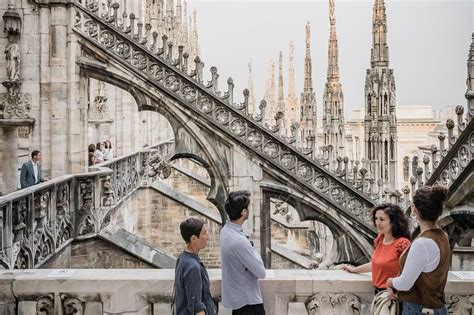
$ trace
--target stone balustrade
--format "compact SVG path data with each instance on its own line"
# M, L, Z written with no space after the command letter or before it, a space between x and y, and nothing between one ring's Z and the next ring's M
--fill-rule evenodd
M139 187L152 181L154 176L167 169L161 165L161 170L149 171L154 166L147 163L148 159L152 159L157 151L153 150L146 150L122 157L91 167L87 173L61 176L40 184L0 197L0 269L23 269L38 268L52 256L75 238L83 238L97 233L109 223L112 212Z
M173 291L174 269L162 269L160 270L29 270L0 272L0 313L5 314L140 314L170 314L170 303ZM266 279L261 281L261 285L267 314L283 315L315 314L369 314L373 293L373 289L369 274L358 275L339 271L273 270L268 270ZM462 275L450 273L446 291L450 315L472 314L474 299L474 272L466 272ZM211 281L211 292L214 297L220 298L220 269L209 270ZM228 310L221 307L219 314L231 314Z

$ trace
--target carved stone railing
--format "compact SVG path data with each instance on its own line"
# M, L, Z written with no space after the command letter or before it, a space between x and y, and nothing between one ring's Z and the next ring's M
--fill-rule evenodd
M177 59L172 58L173 43L167 41L167 37L157 38L157 33L151 33L149 27L138 21L134 14L119 13L119 3L106 2L95 0L75 1L76 16L73 29L84 41L90 43L124 66L138 78L164 91L179 103L205 121L207 125L218 129L238 143L244 146L269 163L277 170L298 184L356 220L362 222L369 230L373 231L369 210L375 204L363 191L363 186L359 190L318 163L313 152L296 148L295 143L280 135L281 113L275 117L275 126L269 127L263 124L265 113L265 101L260 104L260 114L250 115L247 110L249 94L248 90L244 90L244 102L234 104L234 84L231 78L227 81L227 92L218 91L218 73L216 67L211 67L211 80L206 83L202 80L204 64L198 56L194 61L194 70L189 71L188 55L182 46L178 47L179 54ZM105 9L99 15L99 8L105 5Z
M146 162L157 151L142 151L93 167L89 173L62 176L34 186L0 197L0 269L25 269L38 268L53 255L76 238L83 238L97 233L108 224L112 212L128 197L144 183L150 182L150 178L144 169L151 167Z
M54 270L37 270L0 272L0 284L2 291L0 298L0 310L4 314L15 314L7 312L18 306L17 314L145 314L170 315L170 304L173 291L174 269L162 269L160 270L85 270L71 270L61 273ZM374 295L370 275L359 275L338 271L267 270L267 279L260 281L266 313L272 315L295 315L304 314L315 315L340 314L349 315L370 314L370 304ZM457 315L472 314L474 299L472 288L474 281L459 278L451 273L445 290L450 314ZM211 282L211 294L220 299L220 285L221 271L217 269L209 270Z
M0 197L1 238L0 261L0 268L7 269L23 269L34 268L40 265L69 242L75 236L74 221L75 210L73 192L75 185L74 176L66 175L50 181Z
M426 181L426 185L430 185L437 183L444 186L449 187L455 182L466 169L470 169L472 170L474 138L474 120L471 120L466 126L464 130L460 133L456 141L449 150L450 151L444 149L442 140L440 140L442 150L435 147L432 148L433 153L440 151L442 159L439 161L435 160L430 171L425 165L428 170L425 175Z

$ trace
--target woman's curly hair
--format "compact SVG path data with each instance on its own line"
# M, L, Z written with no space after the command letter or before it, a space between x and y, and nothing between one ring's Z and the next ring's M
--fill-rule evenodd
M401 208L397 205L386 203L382 203L384 204L377 205L373 208L372 213L372 220L375 227L375 215L378 210L383 210L384 212L389 218L392 229L392 234L394 238L404 237L410 240L411 238L411 234L409 230L409 223L406 217Z
M416 208L417 208L422 220L427 221L435 222L441 215L443 210L443 204L447 197L448 190L444 187L440 186L424 186L416 190L413 196L413 202Z

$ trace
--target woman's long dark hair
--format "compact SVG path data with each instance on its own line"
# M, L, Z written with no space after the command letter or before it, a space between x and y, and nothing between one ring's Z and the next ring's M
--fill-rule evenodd
M394 238L404 237L410 240L411 238L411 234L409 230L409 224L407 219L401 208L397 205L386 203L377 205L373 208L372 213L372 220L375 227L375 215L378 210L383 210L384 212L389 218L392 229L392 234Z

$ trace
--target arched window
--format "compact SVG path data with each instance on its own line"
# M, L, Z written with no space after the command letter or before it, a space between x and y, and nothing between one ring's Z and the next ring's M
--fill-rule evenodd
M394 153L395 146L394 141L392 138L390 141L390 159L393 160L395 159L395 151Z
M409 162L409 157L407 156L406 155L403 159L403 175L404 181L408 181L409 179L409 169L410 167Z
M416 171L418 166L418 162L419 158L416 156L414 156L412 160L412 176L415 176L416 178Z

